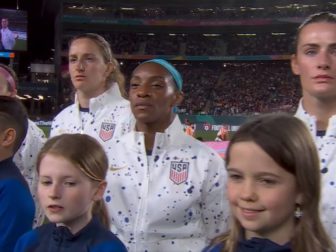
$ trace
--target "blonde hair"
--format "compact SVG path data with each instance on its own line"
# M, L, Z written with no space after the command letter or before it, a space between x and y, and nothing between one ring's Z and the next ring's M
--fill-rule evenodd
M114 56L109 43L101 36L97 34L93 33L86 33L75 36L71 39L69 43L69 47L70 49L72 43L76 40L86 38L86 39L90 39L92 41L97 45L106 64L111 63L112 63L114 69L111 73L107 78L106 83L107 87L109 87L115 82L118 84L121 94L124 98L128 97L126 96L125 85L125 78L120 69L120 67L119 63L115 57Z
M95 183L104 181L108 170L108 159L103 148L99 143L99 142L90 136L83 134L62 134L48 140L40 152L37 159L37 170L38 174L41 161L47 154L51 154L61 156L69 161ZM109 229L110 223L107 210L103 199L95 202L93 206L92 214L98 217L103 226Z
M281 113L260 116L244 124L236 133L231 140L227 152L227 164L230 164L230 156L232 147L235 143L248 141L252 141L264 150L278 165L295 176L298 189L303 197L303 202L300 207L304 215L297 220L295 230L290 241L291 245L292 251L319 252L333 251L333 246L331 241L323 227L320 218L319 211L320 193L321 183L318 153L310 133L302 121L288 114ZM236 218L232 218L231 230L226 234L215 239L213 243L223 242L225 245L222 251L229 252L234 252L236 248L239 237L244 230Z

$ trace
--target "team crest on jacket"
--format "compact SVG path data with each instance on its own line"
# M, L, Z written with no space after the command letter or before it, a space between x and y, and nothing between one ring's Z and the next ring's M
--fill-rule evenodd
M112 123L104 122L101 125L100 131L99 132L99 136L104 142L110 140L113 136L116 125L117 124Z
M177 185L182 183L186 181L188 177L189 165L189 163L187 162L182 162L172 161L170 167L170 179Z

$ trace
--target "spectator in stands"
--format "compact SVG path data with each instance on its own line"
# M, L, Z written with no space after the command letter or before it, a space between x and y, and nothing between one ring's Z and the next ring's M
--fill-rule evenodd
M336 51L336 15L328 12L324 12L311 15L299 26L295 43L295 52L292 56L291 63L294 74L299 75L302 89L302 97L297 111L296 116L305 122L311 133L315 142L319 152L322 177L322 192L321 217L327 231L336 245L336 201L332 200L336 197L336 137Z
M106 200L112 222L111 228L126 245L130 252L141 251L158 251L162 252L181 251L199 251L215 236L225 230L228 212L225 194L225 173L223 161L218 154L196 139L185 134L178 118L173 111L174 107L180 103L183 97L182 90L182 76L167 60L155 59L144 62L135 68L131 75L128 93L132 111L136 119L132 131L116 140L111 153L111 160L112 166L107 175L108 186L106 194Z
M13 161L13 155L17 152L23 141L27 132L28 124L28 119L26 111L20 101L15 98L6 96L0 96L0 183L0 251L5 252L12 252L16 242L19 237L26 232L32 229L34 214L34 202L28 186L18 168Z
M15 44L17 37L18 39L18 34L16 34L9 29L8 27L9 23L8 18L2 18L1 23L1 38L2 44L5 50L12 50Z
M124 134L128 130L119 123L123 117L127 118L132 117L128 101L123 97L124 85L124 77L119 68L119 64L113 56L110 46L104 38L97 34L87 33L75 37L70 41L69 56L69 71L72 83L76 91L75 103L62 110L55 118L52 123L50 137L66 133L78 133L87 134L95 138L104 146L105 150L108 154L113 151L110 146L113 137Z
M43 214L42 210L39 205L36 197L36 193L38 180L36 170L36 163L37 155L40 150L43 146L46 140L44 133L32 120L28 120L28 130L25 138L17 152L15 154L13 159L15 163L28 183L29 187L34 199L36 208L35 214L34 225L35 226L42 224L43 220ZM3 64L0 64L0 95L15 97L17 93L18 80L16 75L14 71L9 67Z

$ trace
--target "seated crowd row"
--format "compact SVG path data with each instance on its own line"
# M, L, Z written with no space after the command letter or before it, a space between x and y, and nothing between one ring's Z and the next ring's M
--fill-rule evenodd
M211 36L200 34L191 34L179 33L175 34L147 33L132 33L108 32L100 34L110 42L115 54L120 55L171 55L194 56L233 56L256 55L286 55L290 54L292 47L292 43L293 33L280 33L276 34L268 33L245 34L218 34L215 36ZM66 39L73 36L77 32L70 32L65 37ZM67 39L63 44L63 50L67 50Z

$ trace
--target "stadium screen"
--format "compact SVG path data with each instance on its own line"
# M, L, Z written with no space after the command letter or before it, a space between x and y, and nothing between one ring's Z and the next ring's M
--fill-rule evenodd
M27 11L20 10L6 9L0 9L0 21L1 19L0 36L1 36L0 51L27 51L27 24L28 23L27 16Z

